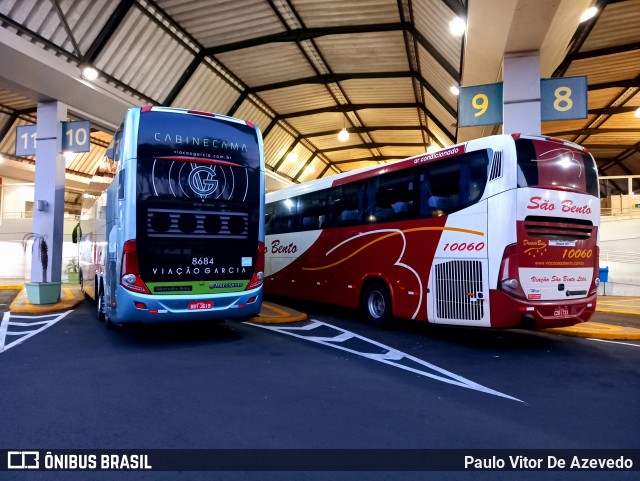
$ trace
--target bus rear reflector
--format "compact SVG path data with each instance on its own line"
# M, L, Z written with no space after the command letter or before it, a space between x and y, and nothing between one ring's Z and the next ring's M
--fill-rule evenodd
M121 269L121 285L126 289L135 292L147 294L151 293L140 277L139 265L138 260L136 241L134 240L129 240L124 243L122 256Z
M256 259L256 263L253 276L251 280L247 286L245 290L250 290L259 287L263 284L264 277L265 255L265 244L262 242L258 242L258 249Z
M143 113L148 112L152 110L152 106L144 106L143 108L142 106L141 112Z

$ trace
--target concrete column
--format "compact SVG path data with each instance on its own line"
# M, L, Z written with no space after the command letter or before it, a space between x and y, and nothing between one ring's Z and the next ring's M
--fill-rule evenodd
M34 205L33 232L45 237L49 248L48 256L49 260L45 280L43 276L40 258L39 243L35 241L31 270L31 282L60 282L62 270L62 253L64 214L65 160L62 154L62 130L61 122L66 121L67 113L67 105L55 101L38 103L37 112L36 159Z
M518 133L541 134L540 76L540 55L538 50L533 52L508 53L504 55L503 66L503 130L504 134Z

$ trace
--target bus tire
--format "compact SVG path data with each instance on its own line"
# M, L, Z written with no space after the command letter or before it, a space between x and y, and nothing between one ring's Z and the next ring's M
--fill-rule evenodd
M100 322L104 322L106 318L105 314L104 295L104 289L101 282L99 285L96 281L98 288L96 299L96 305L97 317Z
M385 283L381 281L371 281L366 283L363 289L361 299L361 308L368 323L381 327L388 327L392 318L392 310L391 297L389 289Z

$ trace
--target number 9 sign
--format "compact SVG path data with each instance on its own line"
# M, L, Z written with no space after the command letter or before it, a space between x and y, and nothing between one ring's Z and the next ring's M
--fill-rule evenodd
M502 83L491 84L460 88L458 111L458 126L461 127L500 124L502 122Z

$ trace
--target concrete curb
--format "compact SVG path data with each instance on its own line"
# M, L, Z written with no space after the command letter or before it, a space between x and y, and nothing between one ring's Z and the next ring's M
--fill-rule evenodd
M282 306L267 302L263 302L262 309L259 316L250 319L249 322L261 324L288 323L303 321L307 319L307 314Z
M540 331L543 332L568 336L603 339L614 340L640 340L640 329L595 322L586 322L584 323L569 327L546 329Z
M50 304L36 305L31 303L28 299L26 291L23 285L19 287L20 291L10 306L10 312L17 313L39 314L63 312L75 308L78 304L84 300L84 296L80 291L78 287L67 285L63 285L61 291L61 299L55 304ZM5 289L8 287L2 287Z

